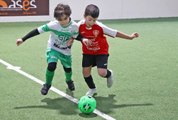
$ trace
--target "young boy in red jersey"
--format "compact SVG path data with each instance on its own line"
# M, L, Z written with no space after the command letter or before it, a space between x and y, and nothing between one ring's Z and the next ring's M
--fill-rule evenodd
M138 37L139 35L138 33L134 33L130 35L128 35L119 31L112 29L108 27L97 21L97 19L99 15L99 8L95 5L91 4L87 6L84 13L84 20L80 20L82 21L78 22L79 28L79 34L84 38L88 39L88 42L83 42L85 41L84 39L82 43L83 57L82 63L83 71L83 76L89 88L89 91L85 94L92 97L96 92L96 87L92 77L91 72L93 66L97 66L97 70L99 75L102 77L107 79L107 87L109 88L112 86L113 82L113 74L112 70L107 69L108 59L109 55L108 50L108 46L109 48L105 35L107 35L113 37L117 37L126 39L131 40ZM85 44L88 43L87 45Z

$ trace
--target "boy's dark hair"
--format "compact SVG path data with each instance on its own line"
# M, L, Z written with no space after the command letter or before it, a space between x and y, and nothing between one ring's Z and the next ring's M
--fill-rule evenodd
M59 4L58 4L54 10L54 18L58 19L62 19L60 18L63 17L65 14L68 18L71 14L71 9L69 5L66 5L61 3Z
M99 14L99 9L96 5L92 4L91 4L87 6L84 13L85 18L86 16L90 16L94 18L98 18Z

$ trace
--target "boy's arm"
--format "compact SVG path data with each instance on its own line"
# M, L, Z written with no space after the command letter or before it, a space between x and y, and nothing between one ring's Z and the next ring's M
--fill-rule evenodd
M139 35L137 32L133 33L130 35L126 34L122 32L117 32L116 37L122 38L126 39L131 40L140 36Z
M84 37L80 34L74 39L83 43L87 46L91 45L92 41L88 40L89 39L83 38Z
M75 38L75 40L80 41L82 41L83 38L81 34L77 34L79 35Z
M16 40L16 42L17 46L18 46L28 39L35 36L40 34L41 33L37 30L39 29L35 29L31 31L23 37L19 39Z
M108 27L100 22L97 21L97 24L103 28L104 34L105 34L111 37L117 37L131 40L134 38L139 37L139 34L137 32L133 33L130 35L128 35L115 29L113 29L109 27Z
M72 45L74 41L74 39L78 41L82 41L82 37L83 38L79 33L75 38L73 37L67 42L67 46L70 48Z
M40 34L38 30L39 29L35 29L31 31L22 38L23 42L24 41L30 38Z

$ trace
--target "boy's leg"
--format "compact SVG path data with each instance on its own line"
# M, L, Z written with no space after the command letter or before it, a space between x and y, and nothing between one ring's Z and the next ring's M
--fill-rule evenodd
M87 77L84 77L85 81L90 89L87 91L86 95L89 96L94 96L92 95L96 94L96 88L94 83L93 80L92 76L91 75Z
M48 51L47 51L46 55L48 64L48 66L46 70L46 82L43 86L41 90L41 94L44 95L46 95L48 92L51 86L54 75L55 69L56 69L57 63L58 60L56 56L56 52L52 50Z
M48 66L46 70L46 83L47 85L51 85L52 83L52 79L53 81L54 74L57 64L56 62L50 62L52 63L48 63Z
M112 70L110 70L103 68L97 68L98 72L99 75L104 78L107 78L107 87L110 88L112 86L113 82L113 74Z
M111 70L107 70L107 75L104 77L107 78L107 87L110 88L113 84L113 71Z
M112 70L108 70L107 68L108 60L109 55L98 55L96 59L97 68L98 70L98 74L102 77L107 78L107 87L110 88L112 86L113 82L113 74Z
M93 80L92 76L91 75L87 77L84 77L85 81L90 89L87 91L86 95L89 96L94 96L92 95L96 94L96 88L94 83Z
M89 88L88 93L87 91L86 95L91 96L93 96L96 92L96 88L95 84L91 75L91 70L94 65L95 67L95 56L91 55L85 55L84 53L82 61L83 72L83 76L85 80L85 81Z
M91 70L94 65L96 65L95 62L96 64L95 60L95 56L93 55L87 55L83 54L82 64L83 72L83 76L85 80L85 81L90 89L92 89L96 88L92 77L91 74Z
M59 56L58 56L60 60L62 65L63 65L63 67L65 74L66 79L65 79L69 89L72 91L76 90L75 89L74 82L73 84L72 77L72 70L71 65L72 67L72 61L71 56L69 56L59 53Z
M42 90L41 88L41 93L42 95L46 95L48 92L51 86L54 75L54 72L56 68L57 63L56 62L53 62L49 63L47 68L46 71L46 83L44 84Z
M92 77L91 72L92 66L90 67L83 67L83 74L85 81L90 89L95 89L96 88Z
M63 66L64 72L65 72L66 82L68 86L68 88L72 91L76 90L75 89L74 82L73 84L72 77L72 69L71 68L67 68Z
M63 66L64 72L65 72L66 82L70 81L72 78L72 68L67 68Z

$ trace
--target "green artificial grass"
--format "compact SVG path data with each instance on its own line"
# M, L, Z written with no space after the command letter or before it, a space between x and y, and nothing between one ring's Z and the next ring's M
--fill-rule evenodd
M98 94L95 98L97 102L97 109L106 114L118 120L178 120L178 86L178 39L178 18L160 18L158 19L146 19L124 20L119 20L101 21L106 25L110 27L129 34L136 32L140 32L140 37L131 41L118 38L112 38L108 37L109 49L110 54L108 67L114 71L114 84L111 88L107 88L105 79L101 78L97 73L95 68L93 68L92 74L97 87ZM51 91L49 92L47 96L43 96L39 93L42 86L36 83L16 72L8 69L2 64L0 64L0 92L0 115L2 120L37 120L41 119L62 120L81 120L85 119L96 120L102 120L103 118L95 114L85 115L78 110L77 105L70 101ZM46 59L45 54L49 33L45 33L28 40L20 46L17 47L15 43L17 38L21 37L33 29L45 23L45 22L28 22L26 23L0 23L0 43L1 47L0 52L0 59L1 59L15 66L19 66L24 71L45 82ZM76 90L73 96L78 99L85 94L88 89L86 84L82 76L81 62L82 58L81 44L75 40L72 50L73 67L73 79L75 82ZM67 92L63 69L59 62L53 82L53 86L62 91Z

